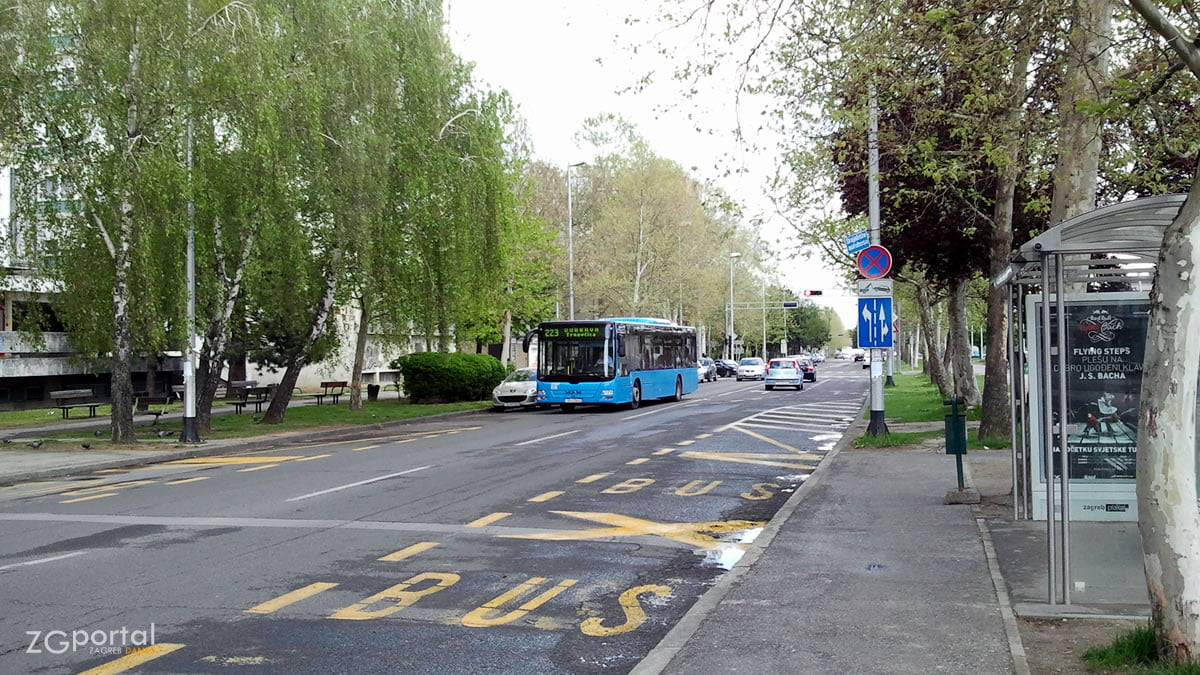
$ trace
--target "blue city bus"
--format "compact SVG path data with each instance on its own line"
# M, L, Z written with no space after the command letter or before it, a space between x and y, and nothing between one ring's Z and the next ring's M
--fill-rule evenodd
M677 401L698 388L696 329L661 319L624 317L593 320L544 322L523 338L526 352L535 335L538 340L537 376L539 404L558 405L566 412L581 404L625 405L636 409L642 400L666 398Z

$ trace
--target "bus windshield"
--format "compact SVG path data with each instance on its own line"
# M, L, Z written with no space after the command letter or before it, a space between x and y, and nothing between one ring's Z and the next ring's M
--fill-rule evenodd
M539 359L539 379L610 380L616 375L613 343L609 336L609 332L603 324L555 326L543 329L541 351Z

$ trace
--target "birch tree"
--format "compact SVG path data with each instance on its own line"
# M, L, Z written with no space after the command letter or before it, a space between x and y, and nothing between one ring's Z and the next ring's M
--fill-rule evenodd
M132 367L139 356L153 357L179 343L182 335L182 260L184 229L182 196L188 187L180 158L184 129L175 111L187 93L181 89L185 64L178 46L188 33L186 14L153 2L93 3L32 0L4 8L7 47L11 48L9 102L16 110L19 135L11 139L17 176L22 181L14 216L29 229L28 238L46 243L50 263L39 270L60 284L54 303L67 326L74 350L108 360L112 401L111 440L116 443L134 443Z

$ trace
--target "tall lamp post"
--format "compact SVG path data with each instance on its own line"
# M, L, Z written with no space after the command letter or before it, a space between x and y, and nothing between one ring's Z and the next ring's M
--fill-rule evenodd
M734 327L734 282L734 263L742 254L738 252L732 252L729 257L730 261L730 290L729 303L728 322L726 334L728 345L728 359L732 360L734 356L734 339L733 335Z
M572 201L571 169L588 165L585 161L572 164L568 164L566 170L568 222L567 224L568 236L568 286L569 290L568 305L569 320L575 320L575 305L573 285L574 270L573 261L573 224Z

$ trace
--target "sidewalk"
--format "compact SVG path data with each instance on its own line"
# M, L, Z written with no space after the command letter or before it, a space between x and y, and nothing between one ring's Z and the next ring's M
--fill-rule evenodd
M930 452L842 450L810 479L769 525L763 536L738 567L711 590L634 673L734 672L875 673L996 673L1027 672L1015 664L1006 627L974 515L969 506L944 506L941 499L956 480L952 458ZM702 615L694 633L686 634L685 623L696 613Z
M1046 603L1045 522L1013 521L1009 451L978 451L967 454L967 481L985 497L982 506L942 505L944 494L956 485L955 461L938 441L916 450L854 450L844 441L777 515L732 572L720 580L633 672L637 674L707 672L901 673L1008 673L1075 672L1083 668L1077 657L1086 647L1106 644L1117 633L1144 621L1148 609L1136 523L1074 523L1072 532L1073 578L1078 589L1070 605Z

